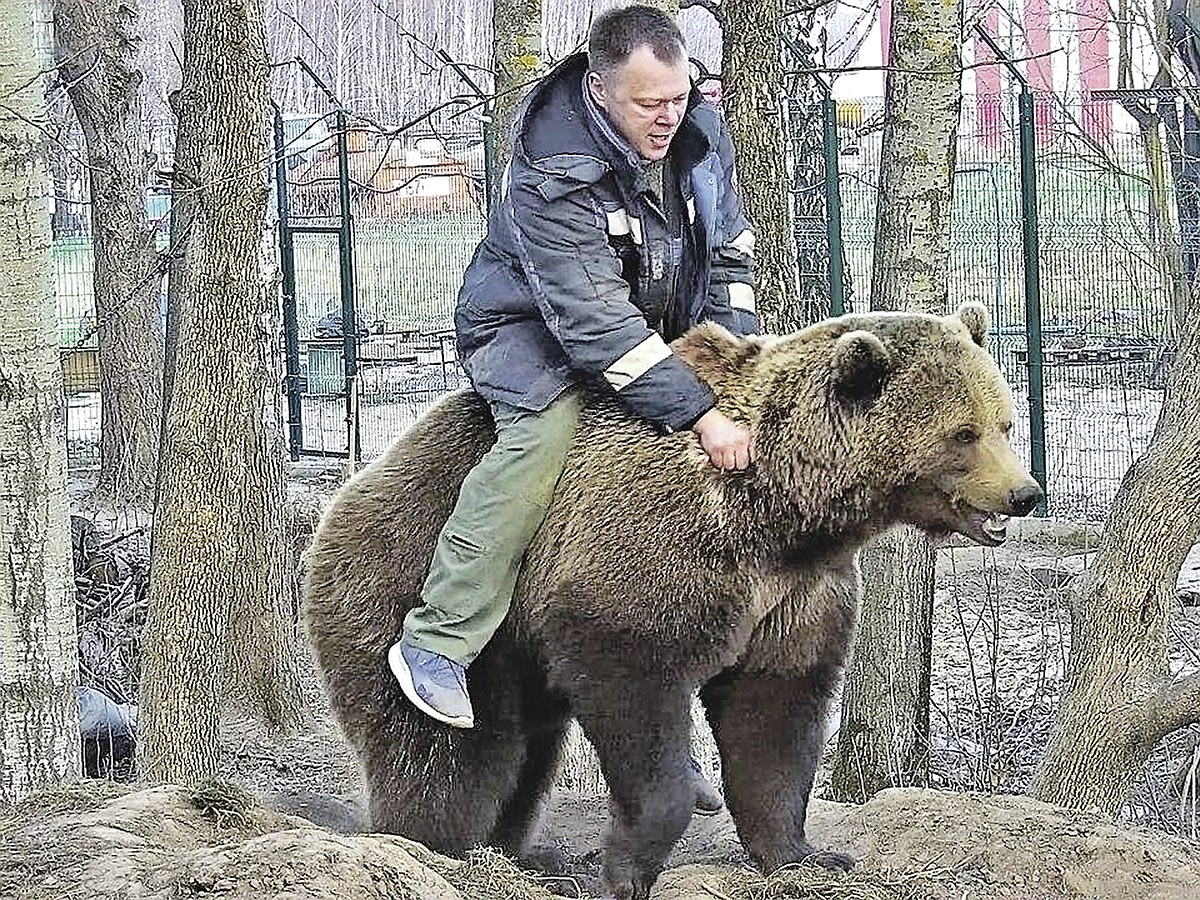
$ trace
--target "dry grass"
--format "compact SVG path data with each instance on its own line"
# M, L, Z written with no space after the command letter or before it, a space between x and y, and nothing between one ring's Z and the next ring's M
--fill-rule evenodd
M255 806L254 798L248 791L230 782L218 779L212 779L197 786L188 793L188 801L219 828L236 828L243 829L251 824L250 812Z
M835 872L813 864L798 864L785 867L766 877L751 869L732 870L720 877L715 886L711 877L697 887L717 900L924 900L944 895L944 881L958 874L953 868L931 868L912 873L898 874L853 870L848 873Z
M582 891L572 894L569 887L565 893L553 894L542 882L554 883L561 888L563 882L572 879L546 878L523 872L510 860L501 854L490 849L480 849L470 853L465 861L460 863L431 856L423 861L441 875L457 890L464 900L554 900L563 896L584 897Z

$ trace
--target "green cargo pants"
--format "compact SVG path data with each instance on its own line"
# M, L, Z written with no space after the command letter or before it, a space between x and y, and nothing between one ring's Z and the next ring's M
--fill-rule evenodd
M468 665L476 658L507 615L524 554L546 514L578 422L582 403L581 391L570 388L539 413L495 402L491 404L497 432L496 442L464 479L456 505L440 533L422 593L423 604L408 612L404 622L405 638L414 645Z

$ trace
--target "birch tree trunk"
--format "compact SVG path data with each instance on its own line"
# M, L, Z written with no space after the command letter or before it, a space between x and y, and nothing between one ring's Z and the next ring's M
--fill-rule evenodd
M787 164L789 139L783 102L781 31L783 20L783 0L728 0L720 5L723 12L723 104L737 156L738 182L755 235L756 300L763 332L780 334L796 330L807 323L798 298L797 259Z
M34 3L0 3L0 364L0 804L12 802L80 773L80 745L76 703L78 657L73 593L70 581L65 439L48 198L50 184L43 135L46 119L40 71L34 44Z
M1180 331L1179 352L1171 369L1157 426L1148 448L1126 474L1112 506L1096 556L1072 601L1072 639L1066 688L1056 713L1051 738L1034 778L1032 793L1040 799L1070 807L1097 808L1116 814L1128 796L1134 771L1145 762L1153 746L1169 732L1200 721L1200 675L1173 679L1168 666L1170 620L1175 604L1175 586L1183 561L1200 534L1200 322L1200 302L1195 295Z
M542 0L494 0L492 62L494 78L493 100L489 128L491 132L492 154L490 165L490 180L494 194L499 195L503 173L512 154L510 131L515 111L527 89L522 86L536 76L541 66L542 40Z
M151 603L144 636L139 758L141 773L146 779L193 783L215 774L222 703L228 701L258 709L274 727L293 724L300 710L294 635L285 587L284 490L278 380L273 367L274 304L261 273L261 247L267 190L268 128L267 60L261 11L256 0L217 4L185 0L183 84L175 100L180 111L177 185L187 185L190 219L178 284L178 320L173 325L173 386L169 393L152 557Z
M101 388L101 462L99 488L115 497L135 503L149 503L153 498L158 460L159 420L161 412L162 343L158 331L159 276L157 254L143 196L154 159L142 149L141 72L136 68L138 9L137 0L54 0L55 57L84 136L89 164L95 297Z
M893 5L891 66L887 81L872 290L872 308L946 311L948 243L960 102L960 1L917 0ZM933 552L926 536L906 526L887 533L865 548L861 558L864 588L859 629L846 685L830 794L837 799L861 801L886 787L926 783L928 775L930 646L932 630Z

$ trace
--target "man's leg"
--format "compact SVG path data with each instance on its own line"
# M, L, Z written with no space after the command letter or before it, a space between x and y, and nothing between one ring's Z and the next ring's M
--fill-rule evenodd
M455 727L472 727L473 715L466 689L465 669L478 655L507 615L523 556L546 513L578 422L582 401L578 390L568 390L540 413L492 403L497 433L496 443L465 478L455 507L440 534L422 594L423 603L406 615L402 639L389 651L389 663L406 694L421 711Z

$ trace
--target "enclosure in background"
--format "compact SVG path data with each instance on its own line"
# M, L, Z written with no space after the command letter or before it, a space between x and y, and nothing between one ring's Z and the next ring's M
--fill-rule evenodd
M300 455L372 458L442 394L465 383L455 360L452 315L461 275L485 229L485 145L477 119L447 116L399 134L345 114L343 130L334 105L318 113L280 115L278 140L281 152L267 234L282 263L274 285L294 314L290 349L280 322L280 370L295 400L284 401L293 451ZM1037 203L1039 222L1046 457L1050 515L1082 521L1102 520L1126 468L1144 448L1154 427L1170 352L1171 312L1168 257L1178 232L1171 192L1155 200L1149 165L1158 164L1134 130L1089 128L1088 122L1122 120L1116 104L1069 107L1054 97L1037 98ZM949 274L951 303L978 299L993 313L992 352L1015 390L1019 420L1015 433L1021 453L1028 452L1027 350L1020 186L1015 104L1002 97L965 103L958 138ZM96 465L100 423L88 216L82 179L66 171L54 216L54 246L71 466ZM883 101L868 98L841 111L837 142L847 309L868 310ZM146 200L165 247L170 198L156 190ZM798 240L824 239L820 229L808 229ZM355 323L348 342L344 326L348 313ZM285 373L289 348L294 370Z

